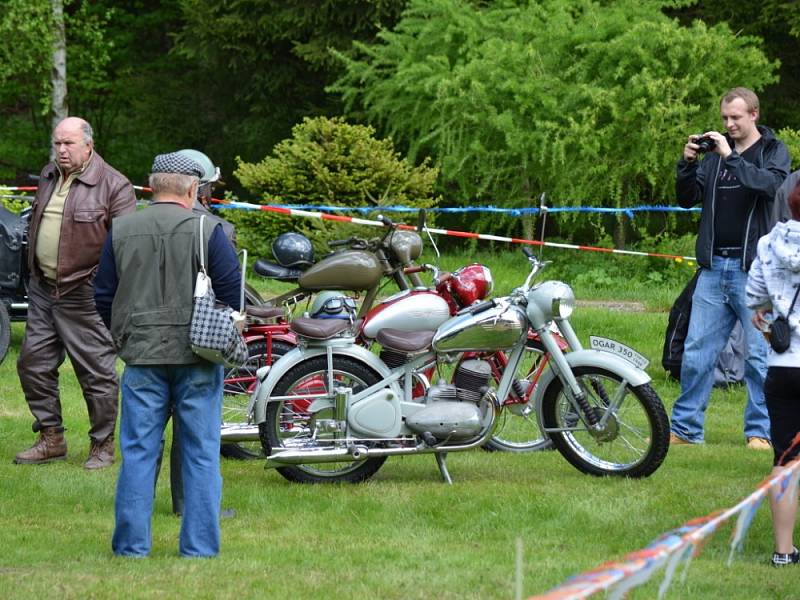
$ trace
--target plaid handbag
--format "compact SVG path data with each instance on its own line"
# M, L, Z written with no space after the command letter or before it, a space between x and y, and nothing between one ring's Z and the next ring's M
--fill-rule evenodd
M212 362L230 367L239 367L248 360L248 350L245 342L234 321L239 314L228 306L218 306L211 282L206 271L203 238L203 227L205 215L200 217L200 266L195 285L193 310L190 329L190 340L192 351L199 356ZM242 278L241 306L244 306L244 278ZM246 250L244 256L246 261Z

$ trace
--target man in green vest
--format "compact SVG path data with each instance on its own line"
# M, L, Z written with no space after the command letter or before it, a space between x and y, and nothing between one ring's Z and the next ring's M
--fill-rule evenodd
M241 275L234 248L219 226L206 228L200 238L199 218L191 212L203 168L194 161L176 153L156 156L149 181L155 197L150 208L116 221L104 245L95 284L95 300L98 311L109 328L120 357L125 363L122 384L120 438L122 465L119 475L115 507L116 523L112 541L113 553L122 556L148 556L152 544L150 529L156 468L163 431L170 414L178 424L178 440L182 456L184 508L179 543L182 557L207 557L219 554L221 481L219 467L220 419L224 369L193 354L189 339L195 281L199 268L200 243L207 249L208 271L218 301L240 310Z

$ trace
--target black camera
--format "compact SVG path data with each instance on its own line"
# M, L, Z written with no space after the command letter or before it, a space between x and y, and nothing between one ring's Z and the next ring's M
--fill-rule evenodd
M716 143L714 139L709 136L700 136L693 140L693 143L698 146L698 152L705 153L711 151L716 147Z

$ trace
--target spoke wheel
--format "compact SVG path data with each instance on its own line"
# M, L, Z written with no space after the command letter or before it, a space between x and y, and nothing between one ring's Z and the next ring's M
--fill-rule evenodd
M534 377L540 361L544 355L541 349L528 346L517 370L517 383L511 391L499 416L495 431L491 439L483 446L484 450L523 453L552 449L553 444L541 430L535 408L529 400ZM494 383L498 386L502 373L499 369L496 357L492 357ZM524 398L520 398L518 391L523 391Z
M312 400L307 395L326 393L328 378L326 356L320 356L301 363L287 372L276 385L272 392L272 396L297 396L297 400L274 401L268 403L265 422L260 425L261 442L265 452L268 456L274 448L298 448L306 447L311 450L330 447L335 438L332 433L319 433L313 441L314 419L329 419L333 416L328 410L312 415L307 411ZM277 471L288 480L303 483L361 482L372 476L383 464L385 456L356 461L313 463L278 467ZM377 383L380 379L376 373L360 362L344 357L333 357L334 379L338 385L352 388L354 392Z
M273 341L271 346L272 356L268 356L266 340L259 339L248 344L249 359L243 366L231 369L226 372L224 382L224 393L222 407L222 424L238 424L245 425L252 424L247 409L251 394L255 387L256 379L256 371L261 367L274 362L293 348L289 343L278 341ZM245 460L265 457L257 434L252 440L236 442L222 442L220 450L221 455L227 458Z
M565 394L560 380L554 380L545 393L542 409L545 426L556 448L571 464L584 473L601 476L610 475L633 477L647 477L661 465L667 453L669 442L669 421L659 397L649 384L633 387L623 382L618 375L597 367L581 367L573 371L597 419L607 417L604 428L597 430L590 429L578 415ZM564 429L568 431L550 431L550 429ZM611 413L609 406L618 406Z

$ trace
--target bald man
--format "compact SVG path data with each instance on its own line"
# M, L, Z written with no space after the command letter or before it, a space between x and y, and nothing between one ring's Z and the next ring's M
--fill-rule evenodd
M114 435L118 406L118 381L115 368L116 356L111 337L95 308L93 285L101 250L114 218L135 211L135 198L132 185L125 177L106 163L94 149L93 132L88 121L70 116L58 124L51 135L56 160L43 168L33 205L28 236L29 304L26 329L17 365L21 386L34 419L33 432L40 434L32 447L15 455L16 464L36 464L66 459L67 451L59 392L59 368L68 355L87 403L90 424L90 452L84 467L91 470L110 466L114 461Z

